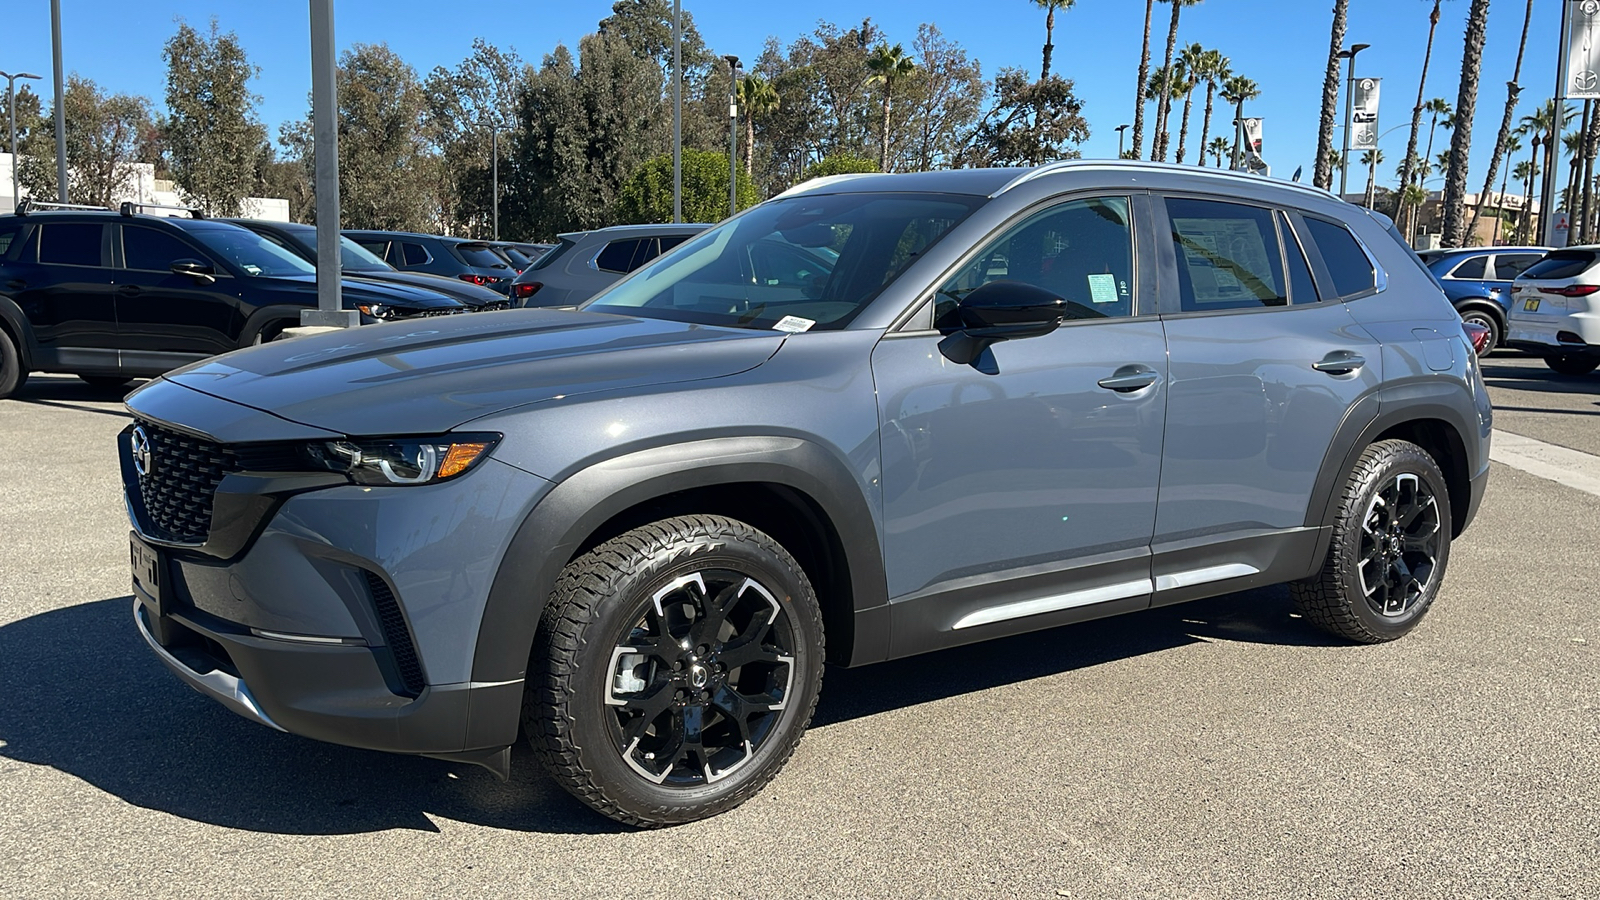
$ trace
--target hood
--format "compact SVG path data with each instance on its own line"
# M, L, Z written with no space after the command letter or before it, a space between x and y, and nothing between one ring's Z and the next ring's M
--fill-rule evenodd
M353 271L346 269L345 278L386 284L399 285L443 294L473 307L504 303L506 297L488 288L469 283L459 279L429 273L393 270Z
M411 309L444 309L461 308L464 304L438 291L414 286L388 283L345 275L340 279L345 308L352 308L359 303L379 303ZM316 306L316 280L314 274L274 277L275 286L285 291L309 294L309 304Z
M493 412L561 397L723 377L758 367L775 353L785 339L782 334L603 314L527 309L482 316L448 316L417 323L389 323L311 337L280 341L227 354L166 374L166 380L296 422L349 435L439 434Z

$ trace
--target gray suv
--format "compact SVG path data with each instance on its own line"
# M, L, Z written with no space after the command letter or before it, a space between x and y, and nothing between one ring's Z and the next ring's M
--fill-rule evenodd
M509 295L516 305L540 307L571 307L581 304L633 271L710 227L704 224L681 224L616 225L592 231L561 234L559 244L521 271L512 282Z
M1285 581L1308 622L1355 642L1391 641L1413 630L1439 595L1453 539L1471 523L1486 485L1492 410L1457 314L1387 220L1309 188L1230 173L1138 163L1067 162L1030 170L974 170L818 179L745 212L656 259L574 313L532 309L270 343L173 372L133 393L120 446L131 523L135 626L177 677L258 724L336 743L479 764L505 776L520 732L560 784L604 815L643 827L686 822L728 810L759 791L790 757L814 711L826 662L855 666Z

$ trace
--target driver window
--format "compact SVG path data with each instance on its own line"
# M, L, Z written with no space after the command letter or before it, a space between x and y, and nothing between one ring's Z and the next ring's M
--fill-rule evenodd
M1023 282L1046 290L1068 301L1068 319L1093 319L1133 316L1133 257L1129 199L1116 197L1069 201L1036 214L1008 230L948 280L937 293L934 315L936 327L945 325L961 299L980 286L997 281Z

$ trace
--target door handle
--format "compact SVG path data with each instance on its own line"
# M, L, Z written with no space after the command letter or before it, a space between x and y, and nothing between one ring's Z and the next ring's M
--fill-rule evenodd
M1112 376L1097 381L1099 387L1119 393L1131 393L1153 385L1160 379L1159 373L1147 367L1136 365L1120 367Z
M124 284L117 289L119 293L126 296L136 296L142 293L143 289L140 285Z
M1312 364L1312 369L1332 375L1348 374L1360 369L1367 363L1363 357L1349 351L1332 351L1321 360Z
M6 288L13 290L21 290L27 287L27 282L20 279L13 279L6 282Z

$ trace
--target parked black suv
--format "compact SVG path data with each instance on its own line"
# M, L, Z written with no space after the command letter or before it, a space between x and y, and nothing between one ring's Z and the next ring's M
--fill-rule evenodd
M133 204L124 204L121 213L88 207L37 209L48 204L24 204L17 215L0 216L0 399L12 394L32 371L71 373L96 386L115 387L227 351L272 339L283 328L298 324L302 310L316 305L315 269L305 261L248 230L214 220L137 215ZM466 305L437 292L402 286L344 281L345 307L360 309L364 322L465 312Z
M506 260L496 253L489 242L453 237L397 232L346 230L345 234L374 255L400 270L431 273L459 279L466 282L490 288L501 294L508 294L511 281L519 273Z
M366 249L347 236L341 235L341 270L345 278L405 285L436 291L459 300L478 311L509 308L510 304L505 296L468 281L425 272L400 271ZM279 245L314 265L316 256L316 229L315 225L250 219L227 219L231 223L246 228Z

